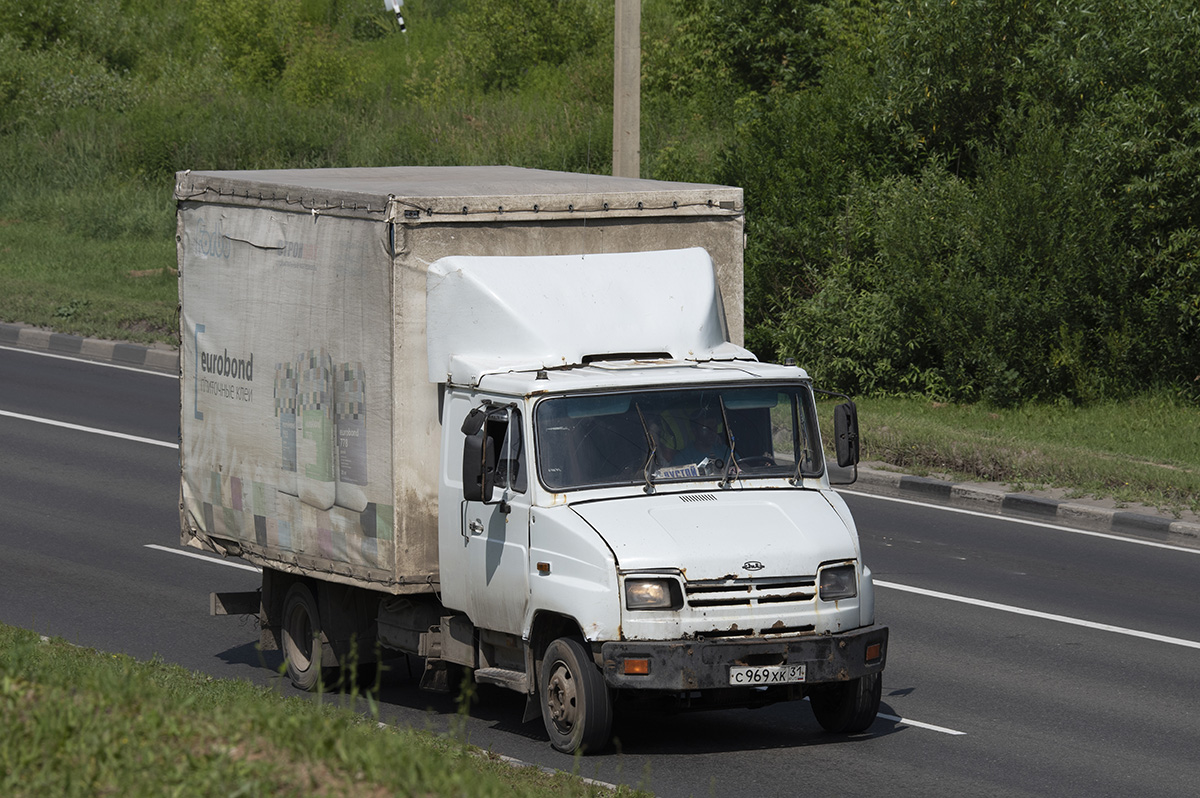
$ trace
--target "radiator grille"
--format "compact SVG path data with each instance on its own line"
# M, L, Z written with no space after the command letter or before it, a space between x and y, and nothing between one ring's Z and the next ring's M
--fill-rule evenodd
M812 602L816 593L816 577L784 577L782 578L755 579L702 580L684 582L688 605L694 608L721 607L751 607L761 605L793 605Z

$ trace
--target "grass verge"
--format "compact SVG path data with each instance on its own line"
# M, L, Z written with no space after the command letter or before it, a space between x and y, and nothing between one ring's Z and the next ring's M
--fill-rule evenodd
M305 795L322 796L608 796L614 793L563 773L552 774L493 761L457 741L407 729L380 727L372 718L343 707L278 694L243 681L218 680L157 661L147 663L41 638L34 633L0 624L0 796ZM638 795L622 788L617 795Z
M45 222L5 218L0 220L0 293L0 320L47 327L63 333L123 341L177 343L177 281L174 271L176 256L173 238L150 241L131 238L97 239L82 232Z
M863 460L879 461L918 475L945 476L958 481L1000 482L1019 490L1054 488L1067 490L1067 498L1110 498L1124 504L1145 504L1177 515L1184 510L1200 514L1200 408L1177 401L1168 395L1148 394L1129 401L1099 403L1091 406L1032 405L1011 409L995 409L980 405L961 406L910 398L870 398L857 400L861 428ZM822 409L823 422L831 411Z

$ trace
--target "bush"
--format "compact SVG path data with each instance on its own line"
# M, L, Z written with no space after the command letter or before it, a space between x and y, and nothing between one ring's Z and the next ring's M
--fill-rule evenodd
M90 54L77 51L64 44L44 50L23 50L13 37L0 35L0 135L14 131L30 123L52 121L58 114L77 109L86 109L97 112L121 111L137 101L138 83L116 75Z
M779 90L795 91L816 80L820 73L820 58L825 49L819 6L783 0L745 0L733 3L722 0L671 0L670 5L676 22L668 41L648 54L646 76L649 89L687 96L729 84L740 93Z
M0 0L0 36L11 36L19 42L21 48L30 51L51 50L64 47L71 51L85 53L108 69L119 71L131 70L136 65L141 49L142 31L138 30L137 18L124 13L119 0Z
M1180 355L1187 341L1186 328L1167 331L1162 308L1147 300L1144 270L1121 240L1120 220L1084 156L1072 150L1070 135L1044 119L1020 118L1000 125L1011 141L1007 153L986 151L978 157L979 175L971 181L953 175L948 162L933 162L918 175L862 185L847 197L838 225L838 251L811 299L798 296L782 318L778 355L799 355L827 380L866 393L917 393L958 401L986 400L1002 406L1025 400L1064 397L1080 402L1128 395L1144 386L1146 374L1180 383L1195 360L1191 356L1165 370L1159 353L1164 347Z
M533 66L560 66L592 51L611 28L611 12L598 0L467 0L455 14L453 24L462 27L461 53L467 65L485 89L491 90L516 87Z
M300 8L297 0L196 0L194 12L199 26L208 40L217 48L237 81L247 87L270 86L278 80L286 66L288 53L298 30Z
M355 54L346 41L329 29L307 25L295 40L290 56L281 76L281 88L286 99L298 105L309 107L336 99L347 100L360 89L361 79Z
M835 223L845 204L845 195L853 186L886 173L885 162L876 153L878 133L855 112L871 85L866 73L856 65L844 64L826 73L824 86L797 93L773 93L761 98L747 96L735 106L735 127L715 178L719 181L744 187L747 213L746 277L747 345L761 356L772 358L778 348L775 337L781 315L792 301L810 296L819 287L835 253Z
M771 112L730 150L748 153L727 176L747 175L747 208L767 216L749 223L774 251L747 250L748 298L755 279L761 283L755 342L773 355L800 355L814 370L857 391L920 392L951 399L1007 404L1032 398L1083 401L1128 395L1149 385L1187 386L1198 394L1200 305L1197 208L1200 202L1200 67L1185 55L1200 46L1197 14L1132 0L1089 10L1050 2L887 3L875 58L864 62L871 86L848 96L824 126L810 122L831 86L828 65L821 85L789 97L792 118ZM804 203L822 209L806 218ZM851 166L837 157L840 150L851 154ZM818 224L821 212L836 223Z

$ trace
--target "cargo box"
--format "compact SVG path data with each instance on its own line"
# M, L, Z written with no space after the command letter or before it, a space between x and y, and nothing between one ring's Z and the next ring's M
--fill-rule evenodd
M730 342L742 343L743 206L741 189L502 167L395 167L358 169L180 172L177 177L179 287L181 306L181 539L187 545L242 557L264 567L395 594L434 591L438 583L437 518L440 457L439 383L429 379L425 279L430 265L449 256L520 256L635 252L701 247L711 255ZM466 313L461 320L439 319L432 329L472 321Z

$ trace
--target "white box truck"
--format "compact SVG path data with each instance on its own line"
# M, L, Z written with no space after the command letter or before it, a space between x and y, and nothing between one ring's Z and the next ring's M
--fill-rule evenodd
M328 670L390 650L424 658L423 687L447 689L450 668L527 695L526 722L540 716L554 748L597 752L608 742L614 709L629 701L662 701L679 708L754 706L808 697L821 726L835 732L864 731L877 715L889 629L875 623L872 582L848 507L832 489L818 430L812 380L797 366L760 363L741 346L743 213L741 189L500 167L181 172L176 185L181 315L181 543L241 558L263 568L261 591L212 594L213 614L258 613L263 647L282 650L291 682L311 690ZM857 420L850 401L833 409L840 465L857 462Z

